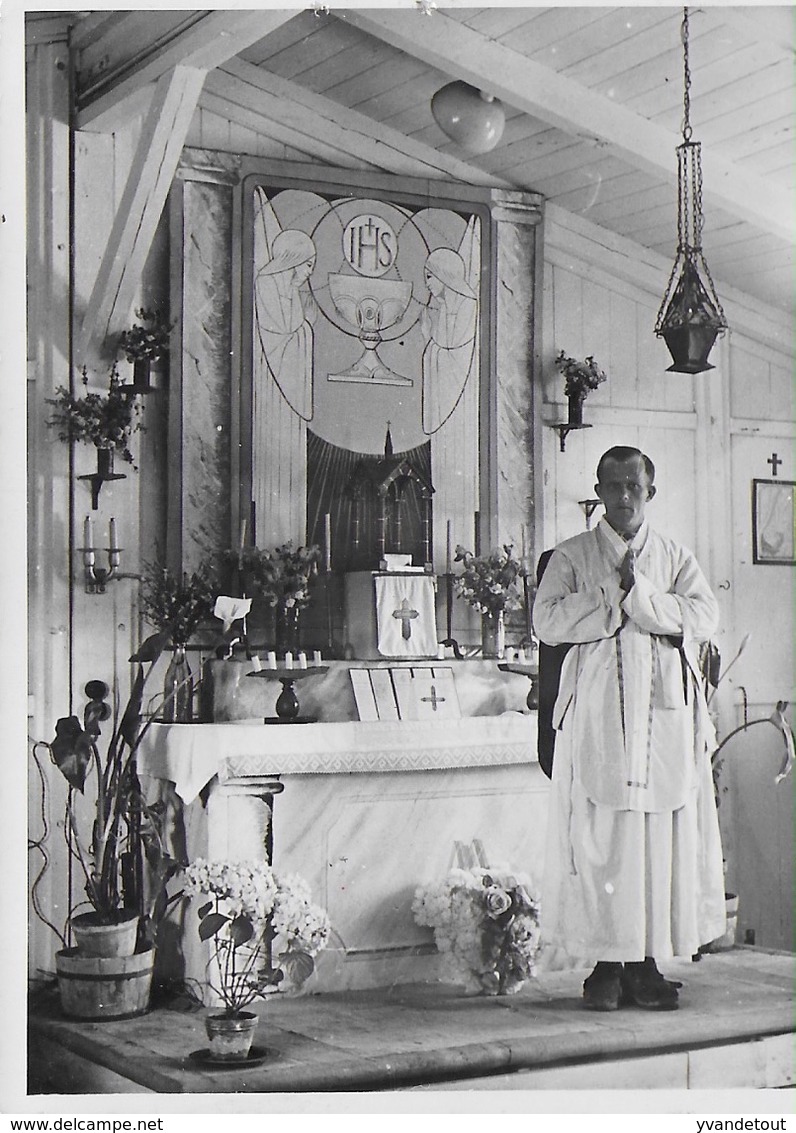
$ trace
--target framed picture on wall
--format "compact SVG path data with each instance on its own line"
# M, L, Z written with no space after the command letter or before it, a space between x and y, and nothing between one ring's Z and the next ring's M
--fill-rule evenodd
M761 565L796 565L796 518L795 497L796 483L787 481L754 479L752 503L753 549L753 563Z

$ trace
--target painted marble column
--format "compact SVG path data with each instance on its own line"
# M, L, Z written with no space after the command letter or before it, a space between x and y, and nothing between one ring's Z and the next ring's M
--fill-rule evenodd
M233 196L234 179L227 170L203 167L199 170L183 167L173 193L171 214L172 242L182 258L179 281L181 347L177 372L170 380L170 461L179 461L180 492L170 492L168 529L169 557L189 572L220 549L235 545L230 500L232 465L232 379L231 306Z
M536 287L537 247L542 215L540 195L498 190L493 193L491 208L494 230L495 285L493 292L493 360L487 417L489 433L488 454L482 453L483 497L488 499L488 530L490 547L511 543L520 555L525 527L529 561L533 559L534 491L534 427L533 423L535 327L538 320Z

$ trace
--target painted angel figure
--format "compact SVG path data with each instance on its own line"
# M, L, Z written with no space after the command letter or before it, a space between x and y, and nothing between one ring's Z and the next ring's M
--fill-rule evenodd
M423 431L428 435L435 433L450 418L460 399L472 367L476 338L477 300L473 289L467 280L465 263L458 251L444 247L433 250L427 258L424 268L424 280L430 294L428 303L421 313L421 332L427 341L422 358L423 390Z
M315 266L316 248L310 236L300 230L288 229L278 233L272 242L271 257L263 266L257 267L254 284L256 333L268 368L282 395L294 411L305 421L312 420L313 413L313 323L317 315L316 303L306 284Z

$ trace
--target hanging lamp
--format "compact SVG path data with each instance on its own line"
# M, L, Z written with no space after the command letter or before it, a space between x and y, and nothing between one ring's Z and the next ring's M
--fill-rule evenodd
M668 371L695 374L715 368L707 361L717 336L727 328L727 322L702 250L702 233L703 229L702 194L701 143L693 140L690 119L690 86L688 7L683 8L682 35L684 68L684 87L683 142L677 147L678 171L678 240L677 253L658 314L655 329L656 335L664 338L673 360Z
M432 114L437 124L447 136L457 143L469 154L476 155L487 153L495 147L501 139L505 125L505 112L502 102L493 96L478 89L463 81L454 81L439 89L432 98L431 105Z

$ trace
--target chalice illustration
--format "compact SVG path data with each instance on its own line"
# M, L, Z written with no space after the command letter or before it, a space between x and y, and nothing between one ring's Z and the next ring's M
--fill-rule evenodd
M337 313L352 328L363 348L362 354L350 368L340 373L327 375L330 381L366 382L372 384L411 386L413 381L392 371L379 356L378 348L383 340L383 332L398 322L406 312L412 296L412 282L329 273L329 291Z

